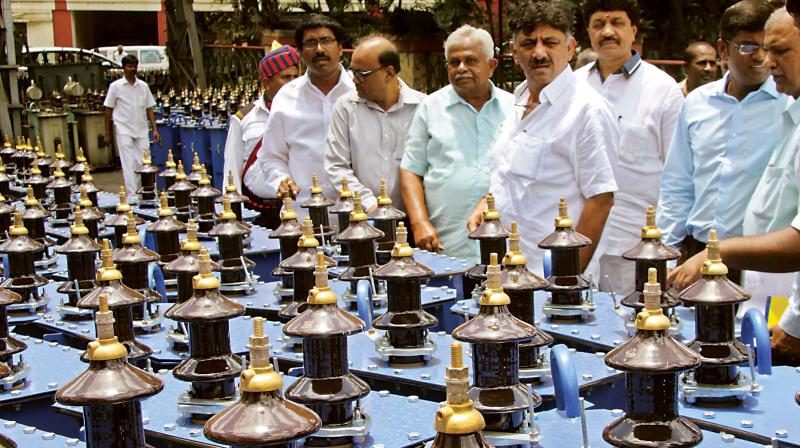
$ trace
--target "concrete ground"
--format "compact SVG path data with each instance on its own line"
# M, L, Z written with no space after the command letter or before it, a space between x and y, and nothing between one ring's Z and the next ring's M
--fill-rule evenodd
M92 173L93 179L95 184L100 190L113 193L118 193L120 185L124 185L123 175L121 169L116 169L112 170L100 170Z

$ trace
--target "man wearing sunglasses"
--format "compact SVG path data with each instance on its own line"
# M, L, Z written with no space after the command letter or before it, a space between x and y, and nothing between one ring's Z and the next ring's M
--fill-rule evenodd
M404 211L399 182L399 166L404 152L406 136L416 108L425 95L409 87L399 78L400 58L397 47L384 37L373 36L363 39L356 47L352 55L350 69L356 92L344 96L338 100L332 112L331 127L325 144L325 169L334 188L338 187L343 179L347 180L351 190L358 191L363 205L370 210L376 207L381 180L385 180L393 205Z
M764 25L773 9L763 0L743 0L726 9L722 17L717 45L722 61L727 61L729 70L722 79L697 88L687 96L680 113L662 176L657 221L664 234L664 243L683 252L680 262L705 249L712 227L723 238L742 235L742 226L747 205L781 135L781 116L792 98L778 92L765 62L766 53L763 47ZM729 277L740 283L740 273L731 271Z
M342 51L342 42L345 36L342 28L338 23L323 15L313 14L301 21L295 32L295 41L301 52L300 57L307 68L304 75L284 86L273 99L269 118L255 165L244 174L244 183L254 195L264 198L290 196L301 203L308 199L313 174L317 174L328 198L337 194L328 181L323 162L325 140L329 129L332 107L339 98L353 92L354 88L352 81L339 61Z

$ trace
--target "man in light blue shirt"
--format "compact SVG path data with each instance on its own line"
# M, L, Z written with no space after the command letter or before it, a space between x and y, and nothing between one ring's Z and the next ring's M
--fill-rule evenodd
M712 227L718 230L721 239L740 235L746 206L780 137L781 115L791 100L788 96L779 94L764 62L766 54L763 49L764 25L772 10L766 2L743 0L726 9L721 21L720 38L717 43L722 60L727 63L730 70L721 80L702 86L689 94L680 112L662 176L658 212L658 225L664 233L664 243L682 251L684 260L704 249Z
M445 43L445 57L450 84L427 97L418 107L408 133L400 171L401 190L416 244L420 248L437 252L442 251L450 256L474 259L477 255L477 245L467 238L466 221L473 207L489 190L491 159L491 148L507 114L513 113L514 96L495 87L489 79L497 65L497 60L493 58L493 42L491 36L484 30L465 25L450 35Z

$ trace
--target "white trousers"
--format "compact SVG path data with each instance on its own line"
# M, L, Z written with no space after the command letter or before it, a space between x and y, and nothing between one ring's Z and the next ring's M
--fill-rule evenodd
M141 167L145 149L149 148L150 143L148 137L135 137L124 134L116 133L115 139L121 162L126 191L129 196L135 194L140 184L140 180L135 171Z

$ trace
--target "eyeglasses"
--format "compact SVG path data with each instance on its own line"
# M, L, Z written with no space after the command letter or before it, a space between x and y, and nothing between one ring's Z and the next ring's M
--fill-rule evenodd
M350 69L354 78L359 81L362 81L368 77L372 74L384 68L385 67L381 67L379 68L368 70L355 70L351 68Z
M334 37L323 37L318 40L316 39L311 39L303 41L302 44L304 49L315 49L320 45L325 48L331 46L337 42L337 39Z
M760 49L766 52L767 49L761 45L755 44L739 44L732 41L727 41L736 48L740 55L750 55L756 53Z

